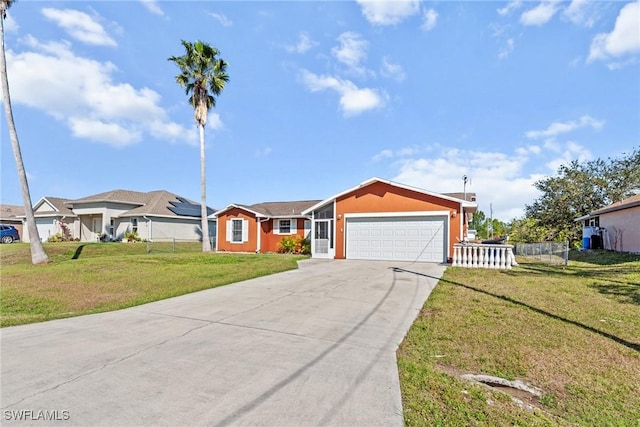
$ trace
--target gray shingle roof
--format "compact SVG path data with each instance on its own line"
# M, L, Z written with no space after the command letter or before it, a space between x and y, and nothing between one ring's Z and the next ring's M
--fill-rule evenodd
M192 215L181 215L175 212L182 212L175 207L186 203L199 207L200 204L164 190L160 190L148 192L141 192L118 189L97 194L74 200L67 200L66 205L71 206L89 203L104 202L119 203L137 206L119 215L119 217L141 216L145 215L154 216L177 217L182 217L186 216L193 217ZM215 209L208 208L209 215L215 212Z
M15 205L0 204L0 221L15 221L19 220L18 216L24 216L25 211L23 206Z
M604 207L590 213L590 215L597 215L610 212L631 208L636 206L640 206L640 194L638 194L623 200Z

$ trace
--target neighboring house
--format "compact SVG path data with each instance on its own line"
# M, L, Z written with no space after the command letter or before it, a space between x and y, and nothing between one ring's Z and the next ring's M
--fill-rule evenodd
M602 240L602 247L605 249L624 252L640 253L640 194L631 197L596 210L587 215L576 219L576 221L581 222L587 231L589 231L589 238L591 232L598 232Z
M36 225L40 239L45 242L50 238L58 234L67 234L69 238L79 237L79 228L77 222L77 215L65 204L69 199L53 197L42 197L33 207ZM22 240L29 243L30 238L27 227Z
M373 178L355 187L321 201L266 203L248 206L233 204L218 212L218 251L269 252L277 250L277 245L284 235L311 236L312 256L316 258L446 262L452 258L454 244L464 239L467 219L477 208L476 202L436 193L377 178Z
M23 206L15 205L0 204L0 223L9 225L13 225L18 231L22 239L23 234L22 215L24 217L25 211Z
M141 239L150 240L164 240L168 239L187 240L201 240L202 236L200 225L200 205L189 200L166 191L139 192L126 190L114 190L74 200L50 197L43 197L33 207L40 238L44 241L59 233L80 241L121 240L127 232L136 232ZM215 218L213 209L208 207L211 237L215 237ZM28 235L22 239L28 242Z
M316 204L319 200L310 201L268 202L249 205L232 204L216 213L217 221L217 251L244 252L278 252L278 245L284 236L293 236L308 237L311 229L311 220L302 214L302 211Z

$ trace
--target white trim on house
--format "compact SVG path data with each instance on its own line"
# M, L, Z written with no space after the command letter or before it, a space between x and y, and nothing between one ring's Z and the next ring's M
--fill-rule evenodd
M424 216L448 216L450 211L444 210L439 211L418 211L378 212L356 213L345 213L344 218L353 218L386 217L401 217Z
M248 229L249 221L245 219L241 218L233 218L228 220L227 219L226 241L235 244L240 244L248 242L248 234L249 230ZM234 236L233 223L241 220L241 227L240 231L241 235L241 240L234 240Z
M297 218L288 217L286 218L273 218L273 231L275 235L290 235L297 234ZM280 223L284 221L289 221L289 232L283 232L281 229L282 225Z

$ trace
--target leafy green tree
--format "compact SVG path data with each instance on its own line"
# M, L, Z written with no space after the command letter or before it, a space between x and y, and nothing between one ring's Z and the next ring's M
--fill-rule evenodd
M206 197L206 171L205 148L205 127L209 110L216 105L216 99L221 93L229 79L226 69L228 64L222 59L218 57L219 53L218 49L198 40L193 43L181 40L186 53L182 56L173 56L167 59L174 62L180 68L180 74L176 75L175 80L183 88L189 97L188 102L193 106L195 120L199 127L200 141L201 202L201 226L203 238L203 252L208 252L212 250L209 238L209 232Z
M540 227L545 230L545 240L565 241L575 242L581 238L581 224L575 222L575 218L582 216L602 207L630 196L640 188L640 151L636 148L632 153L620 159L597 160L582 162L574 161L559 168L556 175L537 181L534 185L543 194L525 209L527 219L534 220L528 225Z
M477 239L488 239L494 236L503 236L507 234L508 230L508 225L497 219L487 218L485 212L479 210L473 214L472 221L469 222L469 228L476 230Z
M11 144L16 164L25 211L27 229L29 234L31 258L34 265L48 263L50 260L43 248L35 221L33 209L27 177L15 124L13 117L6 63L4 32L4 22L6 18L6 12L11 7L14 2L10 0L0 0L0 70L0 78L2 86L3 103L10 136Z

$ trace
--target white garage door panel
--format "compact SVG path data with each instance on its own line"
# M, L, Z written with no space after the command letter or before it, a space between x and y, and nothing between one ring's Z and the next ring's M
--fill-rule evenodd
M386 217L382 218L347 218L346 257L349 259L413 261L440 262L445 261L445 217Z

